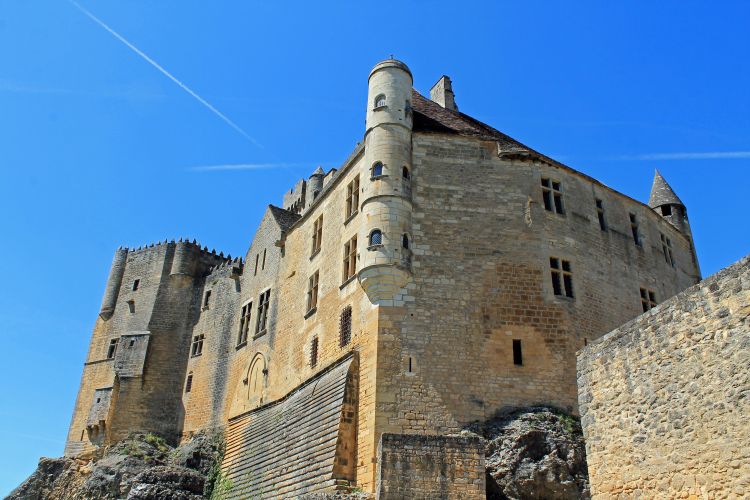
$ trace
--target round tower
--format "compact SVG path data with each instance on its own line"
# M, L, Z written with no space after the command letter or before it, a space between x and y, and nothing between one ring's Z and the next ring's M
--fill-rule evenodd
M667 220L681 232L687 236L692 238L686 207L663 177L658 170L656 170L648 205Z
M412 76L408 67L398 60L388 59L377 64L369 74L364 163L365 173L361 176L362 200L361 205L365 223L365 230L358 241L360 260L359 280L371 301L377 304L393 299L395 294L411 279L410 261L411 219L412 206L411 197L412 160L411 147L412 119L411 104Z
M126 265L127 256L129 251L127 247L125 248L120 247L116 250L111 267L100 311L100 317L105 320L109 319L114 312L120 288Z

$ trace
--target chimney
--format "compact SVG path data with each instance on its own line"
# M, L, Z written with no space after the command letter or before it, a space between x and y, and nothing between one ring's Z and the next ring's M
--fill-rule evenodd
M454 111L458 110L455 100L450 77L443 75L430 90L430 97L432 101L447 109Z

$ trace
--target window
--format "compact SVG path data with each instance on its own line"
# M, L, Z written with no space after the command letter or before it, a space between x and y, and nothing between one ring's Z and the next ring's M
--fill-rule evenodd
M558 214L564 214L562 198L561 183L557 181L550 180L549 178L542 178L541 181L544 205L546 210Z
M671 216L672 214L672 206L670 205L664 205L660 207L663 216Z
M408 356L407 363L407 374L411 374L415 373L415 361L413 357L412 356Z
M675 267L675 260L674 262L672 247L670 238L664 236L664 234L660 234L661 238L662 247L665 259L665 260L671 267Z
M340 347L343 347L349 344L351 340L352 316L352 310L351 306L347 306L340 314Z
M133 291L137 291L139 288L140 283L140 279L135 279L133 283L132 288Z
M404 166L402 169L402 178L405 180L410 180L410 172L407 166Z
M641 301L643 312L646 312L655 307L657 304L654 292L645 288L640 288Z
M202 353L203 342L205 336L202 334L194 337L193 336L193 340L191 350L191 356L200 356Z
M371 171L371 178L376 178L383 175L383 165L381 162L377 162L372 166Z
M239 332L237 344L239 346L244 345L247 341L248 334L251 317L252 305L252 301L243 306L241 310L240 330Z
M409 239L407 234L403 234L402 239L402 247L405 249L409 249Z
M599 224L602 231L606 231L607 227L604 212L603 203L601 199L595 199Z
M374 108L380 108L386 106L386 97L384 94L381 94L377 95L374 101Z
M185 393L187 393L191 392L193 377L192 373L190 373L187 378L185 389Z
M107 354L107 359L114 359L119 341L119 338L115 339L112 339L108 347Z
M318 351L318 337L314 337L311 342L310 359L310 364L311 368L313 368L317 365Z
M261 270L264 270L265 265L266 261L266 249L264 249L263 254L261 266Z
M347 281L355 275L356 271L356 261L357 239L356 234L351 240L344 245L343 270L343 281Z
M635 214L631 213L630 212L629 216L632 234L634 242L637 246L641 246L641 240L640 236L638 223Z
M319 273L317 270L309 279L307 295L307 311L310 312L317 307L318 289Z
M270 289L260 294L258 308L258 315L256 327L256 335L264 333L266 329L268 311L270 299Z
M127 302L130 314L135 313L135 305L134 300L129 300Z
M316 254L320 251L322 239L322 233L323 215L320 215L317 220L315 220L313 227L311 256Z
M572 269L569 261L552 257L550 260L551 275L553 288L555 296L565 296L570 298L574 298L572 283Z
M375 229L370 233L369 238L369 246L383 245L382 244L382 233L379 229Z
M203 309L209 309L210 299L212 292L213 291L209 290L205 292L203 304Z
M258 254L256 254L255 264L254 269L254 275L257 275L259 260L260 255Z
M358 212L359 202L359 177L358 175L347 185L346 212L346 218L347 220Z
M523 366L522 347L521 340L517 339L513 339L512 341L513 355L513 359L514 365Z

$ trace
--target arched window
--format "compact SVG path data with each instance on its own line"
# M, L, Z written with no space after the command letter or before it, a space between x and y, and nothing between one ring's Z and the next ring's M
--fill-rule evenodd
M380 245L382 244L382 234L381 230L377 229L375 229L370 233L369 238L369 246Z
M407 166L403 166L402 171L402 176L404 180L409 180L410 178L410 172Z
M381 162L377 162L372 166L372 170L371 177L375 178L383 175L383 165Z
M386 106L386 97L384 94L380 94L376 96L374 103L374 108L378 108Z
M262 397L264 387L265 369L266 367L264 355L257 353L252 362L249 370L248 371L247 381L248 385L248 399L254 400Z
M409 249L409 238L407 234L403 234L402 239L402 247L405 249Z

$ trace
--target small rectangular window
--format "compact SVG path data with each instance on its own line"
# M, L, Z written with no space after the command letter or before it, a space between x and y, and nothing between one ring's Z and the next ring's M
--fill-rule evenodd
M641 240L640 236L638 223L635 214L631 213L630 212L629 216L631 228L631 231L634 242L637 246L641 246Z
M561 184L559 181L553 181L548 178L542 178L541 181L544 205L546 210L555 213L563 215L564 213Z
M258 254L256 254L255 264L254 269L254 275L257 275L258 267L259 263L259 259L260 255Z
M133 291L137 291L139 288L140 283L140 279L135 279L133 282L132 289Z
M340 318L340 347L343 347L349 344L351 340L352 316L352 310L351 306L347 306L341 313Z
M318 357L318 337L314 337L311 342L310 361L310 365L312 369L317 365Z
M670 238L666 237L661 233L661 240L663 252L666 263L670 265L671 267L675 267L675 262L674 260L672 246Z
M523 364L522 349L521 340L517 339L512 339L513 355L513 359L514 365L522 366Z
M241 310L240 330L239 332L237 345L239 346L244 345L247 341L248 334L251 317L253 303L251 302L243 306Z
M315 254L320 251L322 243L322 233L323 219L323 215L320 215L313 225L312 242L311 256Z
M266 249L264 249L263 254L261 268L261 270L264 270L266 261Z
M648 311L657 305L654 291L644 288L640 288L641 301L643 312L647 312Z
M672 209L671 205L665 205L661 206L661 211L663 216L671 216L672 214Z
M115 339L112 339L108 347L107 355L107 359L114 359L119 341L119 338Z
M210 300L212 292L213 291L210 290L206 291L204 296L203 307L204 309L208 309L209 308Z
M356 274L356 261L357 239L356 234L351 240L344 245L343 270L343 281L346 281L351 278Z
M202 353L203 342L205 336L202 334L194 337L193 336L193 340L191 350L191 356L200 356Z
M606 221L604 212L603 203L601 199L595 199L600 230L605 232L607 229Z
M133 300L132 300L127 301L127 302L130 314L135 313L135 304Z
M347 185L346 210L346 214L345 219L347 220L358 212L359 204L359 174Z
M574 298L572 279L572 269L569 261L551 257L550 260L550 267L553 291L556 296L565 296L570 298Z
M267 325L267 318L269 306L270 298L270 289L260 294L259 299L258 309L257 313L258 315L256 326L256 335L259 335L265 332Z
M191 392L193 377L193 375L191 374L189 375L188 375L185 388L185 393L187 393Z
M309 279L308 285L307 298L307 312L313 311L312 310L317 307L318 289L319 273L317 270Z

